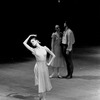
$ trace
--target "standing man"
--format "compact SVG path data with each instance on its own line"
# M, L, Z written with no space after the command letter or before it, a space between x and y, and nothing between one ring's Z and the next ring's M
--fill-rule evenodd
M66 76L62 76L62 78L66 78L69 79L73 77L72 75L73 73L73 69L74 65L73 67L72 57L72 53L73 45L75 42L75 38L73 33L71 29L69 28L68 27L66 23L67 22L64 23L65 31L63 32L62 43L62 49L64 57L66 61L67 67L66 65L67 69L67 75Z

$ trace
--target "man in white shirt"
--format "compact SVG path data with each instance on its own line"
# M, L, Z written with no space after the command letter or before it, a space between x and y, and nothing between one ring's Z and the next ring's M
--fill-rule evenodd
M73 66L72 57L72 53L73 45L75 42L75 38L73 33L72 30L67 27L66 23L64 23L65 31L63 32L62 43L62 48L64 57L66 61L67 67L66 65L67 69L67 75L66 76L62 76L63 78L67 78L68 79L72 78L73 70Z

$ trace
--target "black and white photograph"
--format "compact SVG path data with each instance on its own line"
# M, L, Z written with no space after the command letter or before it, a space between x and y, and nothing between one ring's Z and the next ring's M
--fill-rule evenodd
M0 25L1 23L0 34L0 100L100 100L100 27L100 6L98 0L93 1L83 0L34 0L32 1L1 1L1 13L0 11L1 18Z

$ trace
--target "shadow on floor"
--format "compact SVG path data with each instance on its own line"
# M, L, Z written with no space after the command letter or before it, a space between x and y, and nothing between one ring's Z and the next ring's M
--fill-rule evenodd
M26 96L19 94L10 94L8 95L7 96L7 97L16 98L16 99L20 99L23 100L21 99L26 100L39 100L39 97L35 95L31 95L27 96L26 94Z
M28 62L36 59L34 58L8 58L10 59L6 58L2 58L4 59L0 59L0 64L8 64L17 63Z
M87 75L82 75L84 76L73 76L73 78L75 78L87 80L100 80L100 76Z

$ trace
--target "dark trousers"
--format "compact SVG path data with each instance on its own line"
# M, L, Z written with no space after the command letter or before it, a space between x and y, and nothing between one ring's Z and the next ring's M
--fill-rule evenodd
M73 65L72 58L72 51L69 51L69 54L66 54L67 45L63 44L62 45L62 49L63 55L65 59L67 66L66 65L67 68L68 76L72 76L74 67Z

